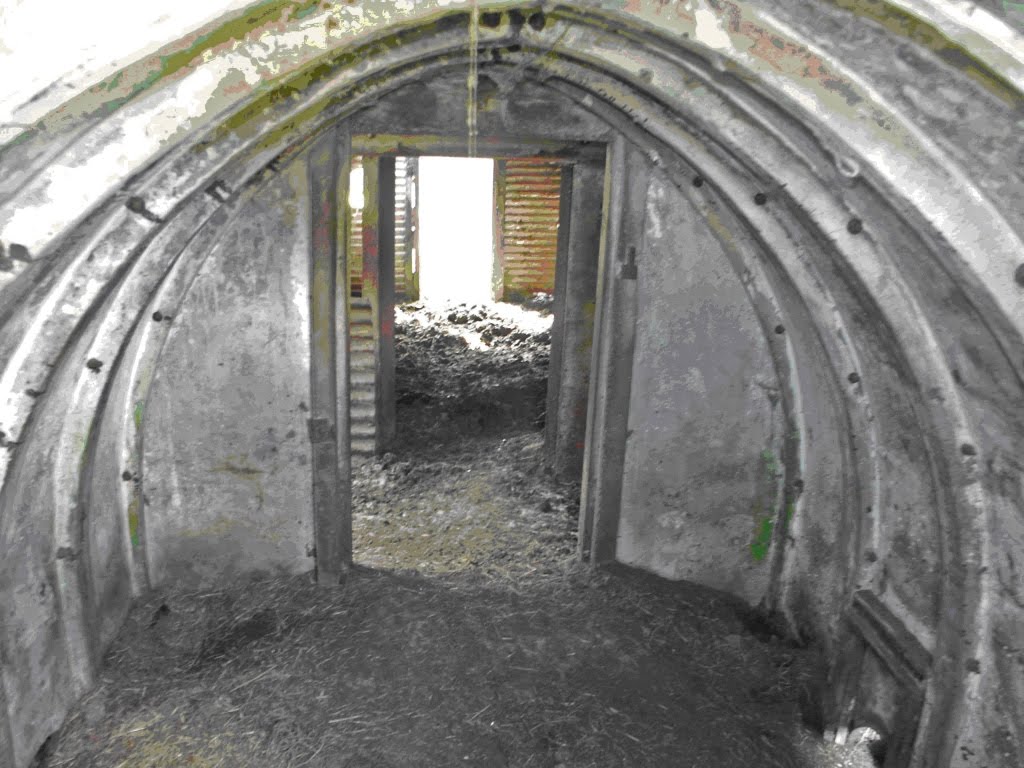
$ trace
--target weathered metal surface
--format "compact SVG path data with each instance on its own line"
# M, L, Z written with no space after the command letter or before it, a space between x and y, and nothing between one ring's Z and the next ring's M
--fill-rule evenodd
M903 624L872 591L864 589L856 592L846 615L846 636L843 650L829 675L832 685L824 705L825 738L844 744L856 728L871 727L885 740L885 766L902 766L911 762L919 733L927 680L933 664L931 656Z
M395 317L395 246L396 242L395 221L396 202L395 187L395 157L379 157L376 161L379 165L376 194L372 204L376 209L377 248L375 262L377 284L371 298L377 345L375 358L376 430L376 451L381 454L390 447L396 435L395 354L394 323Z
M799 1L681 5L642 0L630 3L566 3L549 10L543 29L513 28L503 13L498 28L481 30L481 45L499 50L493 97L484 98L480 124L516 102L498 72L556 89L622 130L679 187L701 176L706 199L693 201L735 264L768 338L794 440L786 449L787 502L772 532L772 601L796 626L830 641L842 599L869 587L933 657L917 742L907 760L915 765L967 764L1010 767L1021 763L1024 695L1012 639L1024 635L1020 461L1024 448L1024 296L1017 281L1024 217L1019 172L1019 91L1008 91L1022 59L1018 40L992 20L974 21L935 2L876 3L917 13L938 47L899 24L886 29L836 5ZM172 47L163 62L144 62L49 118L0 156L9 195L0 209L0 351L0 520L5 556L0 595L13 612L0 640L6 657L28 650L13 628L31 626L48 665L4 665L7 712L61 712L76 690L65 662L77 636L89 635L93 607L61 615L54 601L28 605L19 591L23 573L37 573L46 589L54 563L69 577L62 600L83 590L71 562L57 562L49 486L69 500L102 468L65 450L49 455L42 449L64 418L88 424L97 407L91 384L81 399L70 396L81 371L104 378L112 363L87 356L86 342L120 349L119 330L91 324L110 312L112 287L135 270L141 245L181 216L184 201L218 181L235 190L296 141L374 101L391 89L464 66L465 22L461 3L417 3L399 15L390 2L367 2L290 16L287 3ZM9 721L11 762L25 764L51 720L41 716L31 730L22 719ZM166 364L113 378L108 395L133 422L131 391ZM25 668L47 684L21 705ZM161 290L176 318L185 291ZM386 36L398 18L407 26L400 46ZM138 461L139 444L125 441L123 466ZM205 255L195 253L178 272L194 274ZM257 40L267 30L276 34L272 51ZM134 196L145 203L135 214L123 205ZM118 365L135 364L143 345Z
M336 312L337 308L338 267L345 267L344 259L339 263L338 253L339 213L338 177L348 166L348 156L339 156L337 131L329 131L313 144L308 153L310 224L309 251L309 348L310 400L308 429L312 452L312 510L317 581L324 584L338 584L350 565L352 556L350 496L345 496L340 474L338 408L339 392L337 384L338 345Z
M646 250L645 214L650 171L635 149L619 138L609 146L606 172L610 177L603 215L605 225L599 259L597 295L598 308L595 318L595 342L593 347L581 501L582 528L588 529L588 535L581 535L580 540L591 562L597 564L614 560L616 555L629 427L628 421L638 306L637 281L623 271L627 263Z
M364 205L362 222L363 282L363 299L369 310L369 323L372 330L372 343L353 357L353 365L358 367L360 373L372 377L373 422L363 422L373 433L358 436L373 439L374 452L383 452L394 438L395 430L394 304L395 298L395 157L370 156L363 158L364 182Z
M347 211L350 191L351 135L340 126L336 132L338 154L335 210L336 255L333 321L335 326L336 348L334 373L338 480L338 504L340 551L343 568L351 566L353 556L352 533L352 475L353 455L351 394L352 322L349 260L351 248Z
M396 296L403 299L414 300L419 296L416 282L418 272L413 263L415 247L415 214L409 189L414 179L416 158L397 157L395 179L395 268ZM351 296L361 297L363 280L362 239L362 226L363 208L349 208L349 263ZM363 155L353 155L351 165L351 170L361 172ZM365 140L357 139L357 143L365 147Z
M134 510L145 526L134 534L142 540L153 585L171 582L206 587L252 573L302 572L313 566L313 450L306 422L311 418L310 363L310 276L308 262L310 215L306 176L302 163L293 165L261 191L224 230L215 250L193 257L202 265L188 276L178 303L152 309L141 321L158 333L159 351L136 370L145 385L136 388L128 404L131 422L139 434L141 456L134 460L141 498ZM156 311L168 319L154 321Z
M785 420L782 413L780 386L766 338L739 276L734 272L716 237L685 196L663 177L653 178L648 189L645 247L637 252L639 314L622 497L622 514L617 551L617 559L652 569L671 578L696 581L740 595L753 605L767 598L774 531L783 502Z
M561 168L559 164L528 158L509 158L496 163L496 175L498 210L498 227L496 241L502 273L499 299L509 301L522 300L535 293L550 293L554 290L560 208Z
M413 301L419 298L419 286L418 254L416 246L417 212L415 201L416 169L418 165L418 158L396 157L395 162L395 300L406 301Z
M549 388L558 385L556 409L547 411L552 433L551 458L556 475L575 480L581 478L585 444L597 291L598 258L602 231L602 200L604 192L604 162L582 159L572 167L571 205L566 223L568 227L564 295L556 298L552 336L552 359ZM560 349L561 372L556 372L554 356L556 343Z

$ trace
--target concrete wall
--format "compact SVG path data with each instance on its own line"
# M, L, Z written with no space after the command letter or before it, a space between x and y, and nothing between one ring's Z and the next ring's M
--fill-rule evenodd
M502 68L488 74L482 79L478 89L478 131L485 139L479 148L485 153L489 138L500 140L510 137L527 137L574 141L591 140L608 136L607 126L591 114L559 95L524 77L521 70ZM353 117L350 126L353 134L373 134L410 135L405 144L412 153L419 149L413 135L422 134L465 136L466 114L466 81L462 71L415 81L393 91Z
M309 403L309 205L305 165L298 161L262 191L229 227L195 279L173 321L145 407L143 484L146 535L152 581L206 585L241 576L306 571L313 567L310 446L306 425Z
M772 533L780 505L784 422L780 410L780 387L763 332L742 284L717 239L687 197L659 173L649 188L644 249L638 254L638 316L617 556L621 560L674 579L687 579L732 592L755 604L767 594Z

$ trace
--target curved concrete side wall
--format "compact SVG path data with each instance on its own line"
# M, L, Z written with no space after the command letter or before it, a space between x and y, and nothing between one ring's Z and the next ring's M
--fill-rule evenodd
M490 52L481 66L543 84L620 133L668 179L665 214L680 226L698 211L697 242L728 261L747 297L725 277L717 284L744 318L730 348L736 360L756 318L763 337L748 349L747 371L774 371L785 438L778 446L779 486L768 552L738 589L782 612L795 630L823 640L840 671L850 612L862 604L891 621L914 654L922 705L907 764L1006 767L1024 764L1024 698L1018 638L1024 635L1024 528L1020 456L1024 455L1024 181L1018 156L1024 59L1020 38L981 10L970 20L917 0L861 4L791 0L769 3L567 2L540 8L481 0L480 44ZM253 224L245 210L308 138L403 85L465 66L468 3L366 1L326 8L278 2L178 43L56 110L4 148L0 160L0 369L0 652L0 759L22 766L94 677L100 652L150 574L145 478L170 477L171 457L153 454L168 433L135 405L150 394L172 414L174 376L163 350L184 359L192 281L237 219L240 232ZM880 691L865 712L892 726L892 676L868 666L855 673ZM642 313L638 383L651 389L650 365L663 365ZM685 305L670 313L667 287L651 296L669 327L686 323ZM689 397L678 358L668 367L676 386L665 399L685 408ZM213 429L201 471L230 454ZM650 254L674 252L667 230L649 230ZM251 503L254 498L223 480L220 502ZM286 436L293 415L282 410L269 425ZM204 560L198 580L217 574L216 551ZM749 468L752 455L744 445L730 459ZM703 572L684 561L671 566L701 579ZM275 374L288 400L300 390ZM634 434L649 426L638 403ZM762 440L772 421L749 425ZM303 537L293 529L288 550L294 554ZM151 320L156 310L172 315L171 324Z
M217 248L206 259L172 320L144 407L142 492L145 500L141 513L151 582L207 587L232 578L308 571L313 565L311 448L306 431L309 396L309 203L304 163L297 162L266 186L227 228Z
M779 386L767 340L737 272L698 210L683 193L661 174L647 189L645 244L638 255L638 313L617 559L650 569L669 578L692 580L737 594L754 604L767 597L770 577L768 553L782 493L785 426Z

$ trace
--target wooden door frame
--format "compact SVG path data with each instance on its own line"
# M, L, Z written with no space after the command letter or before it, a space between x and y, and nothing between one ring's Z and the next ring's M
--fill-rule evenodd
M352 155L384 157L437 155L467 156L466 140L442 136L355 136L333 129L316 142L310 156L312 214L310 260L311 399L310 433L328 446L314 463L314 517L317 546L317 574L321 583L338 583L352 565L351 441L349 411L348 224L348 173ZM595 564L614 559L620 509L636 324L636 252L642 237L644 205L639 193L646 182L643 170L629 168L627 143L620 136L607 145L517 137L478 143L478 157L543 156L569 164L586 159L603 159L605 168L597 283L585 433L579 533L580 557ZM378 296L380 311L375 313L375 332L378 336L386 322L386 296ZM333 211L326 210L321 203L328 199L335 201ZM377 207L386 206L377 184ZM334 231L334 241L328 244L321 235ZM387 280L378 280L376 290L387 289ZM320 432L333 426L335 433L327 438ZM390 284L393 333L393 277ZM370 234L380 243L380 231ZM364 244L367 226L364 209Z

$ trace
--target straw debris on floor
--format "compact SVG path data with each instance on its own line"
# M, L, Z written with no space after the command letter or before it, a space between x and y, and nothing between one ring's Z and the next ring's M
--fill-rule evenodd
M232 768L449 768L671 768L865 768L873 764L863 748L828 748L801 722L799 702L821 677L817 653L777 636L736 598L687 583L674 583L620 566L593 571L574 556L579 484L558 482L545 471L534 396L495 426L483 428L470 407L445 393L499 391L509 380L478 356L470 360L491 384L441 367L413 386L429 397L407 399L406 406L428 412L406 422L395 452L357 467L354 478L356 567L342 586L321 588L305 575L230 585L197 593L161 588L138 602L107 656L101 679L39 756L45 768ZM407 346L451 335L453 320L443 327L398 336L407 374L424 351ZM449 433L418 433L448 407ZM536 326L522 348L532 362L541 354ZM503 365L516 357L507 345L499 354Z

